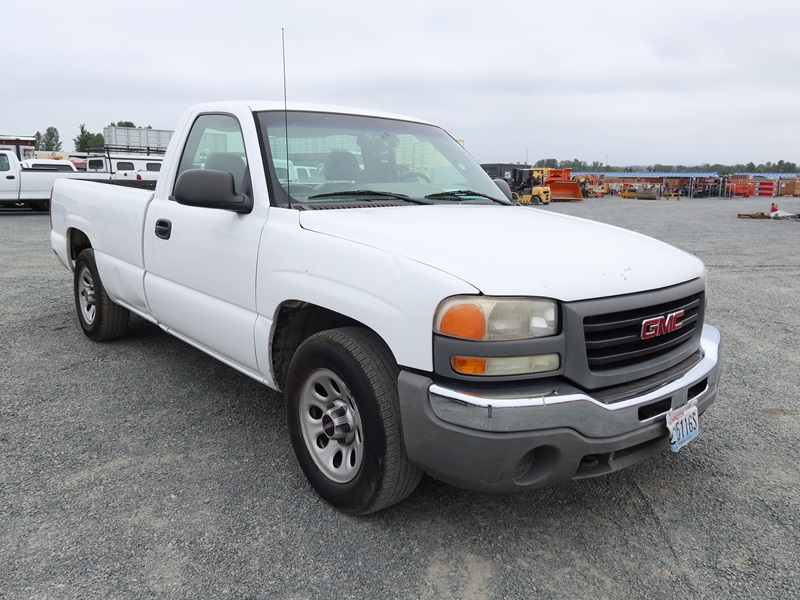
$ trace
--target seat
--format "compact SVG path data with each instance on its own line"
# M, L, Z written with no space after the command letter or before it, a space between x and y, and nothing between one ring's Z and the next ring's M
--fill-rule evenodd
M326 181L347 181L354 182L359 178L360 170L359 164L355 155L351 152L334 150L329 152L325 159L323 172Z
M246 167L245 163L241 156L235 153L225 152L215 152L208 155L205 162L204 168L229 172L234 177L235 190L239 194L242 190Z
M323 167L323 174L325 182L317 187L317 193L323 194L341 191L345 191L353 189L353 183L359 179L361 171L358 160L354 154L348 151L332 150L326 155Z

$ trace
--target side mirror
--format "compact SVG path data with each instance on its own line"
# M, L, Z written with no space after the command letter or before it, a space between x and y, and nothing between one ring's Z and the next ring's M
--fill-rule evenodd
M233 175L229 172L209 169L190 169L180 174L176 180L174 192L172 199L183 205L206 208L227 210L241 214L251 213L253 206L253 200L247 194L236 194Z
M505 179L499 178L493 180L498 187L509 200L513 200L512 192L508 183Z

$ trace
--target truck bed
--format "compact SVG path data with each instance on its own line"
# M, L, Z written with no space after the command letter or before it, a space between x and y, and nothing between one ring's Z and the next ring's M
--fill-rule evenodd
M111 266L110 274L120 269L144 269L142 244L144 221L147 207L154 197L152 190L136 189L143 186L118 185L125 182L104 180L96 181L69 179L58 179L54 186L54 193L59 199L51 208L53 244L59 257L65 265L69 265L67 239L72 228L78 229L88 236L98 256L98 262L109 262ZM108 274L103 280L111 293L114 286L114 275ZM152 184L156 182L129 182Z

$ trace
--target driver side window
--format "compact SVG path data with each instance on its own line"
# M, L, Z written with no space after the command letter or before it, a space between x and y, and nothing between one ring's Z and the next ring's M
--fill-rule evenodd
M194 123L189 135L179 164L178 175L189 169L212 169L229 172L233 175L236 193L240 193L249 187L249 172L247 168L247 159L241 127L237 119L231 115L219 114L206 114L198 117Z

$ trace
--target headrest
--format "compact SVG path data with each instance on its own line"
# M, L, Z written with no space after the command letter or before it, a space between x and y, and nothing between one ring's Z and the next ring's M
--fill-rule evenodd
M353 181L357 180L360 173L360 169L358 161L356 157L353 153L345 151L330 151L325 158L324 169L324 176L327 181L340 181L342 180Z

